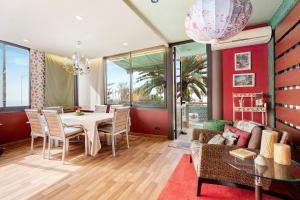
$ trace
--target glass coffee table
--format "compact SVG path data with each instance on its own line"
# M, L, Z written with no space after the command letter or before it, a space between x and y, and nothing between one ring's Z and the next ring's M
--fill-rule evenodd
M288 166L279 164L272 159L265 158L261 156L261 160L265 165L260 165L256 164L254 160L257 156L245 159L240 159L229 154L229 151L224 152L223 158L224 162L237 169L245 172L255 177L255 200L262 200L262 188L261 179L267 179L275 181L290 182L300 182L300 164L292 160L292 164Z

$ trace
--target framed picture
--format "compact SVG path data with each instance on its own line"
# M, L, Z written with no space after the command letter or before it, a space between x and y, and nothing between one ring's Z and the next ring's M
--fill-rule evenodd
M235 71L250 70L251 70L251 52L243 52L241 53L236 53L235 56Z
M253 73L246 73L244 74L233 74L233 87L254 87L255 85L255 74Z

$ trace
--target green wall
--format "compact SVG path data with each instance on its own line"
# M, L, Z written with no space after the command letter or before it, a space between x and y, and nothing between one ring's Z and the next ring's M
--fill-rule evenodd
M272 38L268 44L269 64L269 84L270 106L270 112L269 116L270 122L270 126L273 127L275 126L275 79L274 81L275 75L275 71L274 66L275 68L274 61L275 63L274 50L275 52L274 43L274 37L272 37ZM272 18L269 23L273 30L277 27L280 23L288 14L294 7L299 0L283 0L283 2Z

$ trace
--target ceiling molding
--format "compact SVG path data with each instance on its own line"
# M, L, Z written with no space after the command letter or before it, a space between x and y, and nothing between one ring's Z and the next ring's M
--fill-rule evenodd
M151 29L165 42L165 45L168 45L169 42L167 38L147 19L148 18L144 16L142 12L140 12L138 8L131 2L129 1L131 0L123 0L128 7L135 13L136 13L137 16L140 17L143 22Z

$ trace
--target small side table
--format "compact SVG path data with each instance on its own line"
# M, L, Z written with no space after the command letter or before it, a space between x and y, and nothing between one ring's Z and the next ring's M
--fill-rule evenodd
M254 160L256 156L252 158L244 159L240 159L232 156L228 151L224 153L223 158L224 162L237 169L245 172L255 177L255 200L262 200L262 194L263 192L261 183L261 179L267 179L275 181L290 182L300 182L300 164L292 160L292 164L288 166L275 163L272 159L262 157L267 165L262 166L255 164Z
M3 153L4 151L4 148L0 147L0 157ZM0 123L0 127L4 125Z

